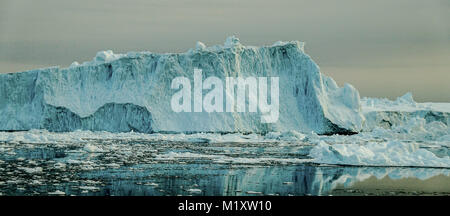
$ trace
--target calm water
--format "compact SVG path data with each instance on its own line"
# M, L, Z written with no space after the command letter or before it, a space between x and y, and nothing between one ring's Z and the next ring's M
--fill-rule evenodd
M223 195L227 196L242 195L278 195L283 196L296 195L441 195L450 195L449 169L377 167L359 167L325 166L287 159L291 158L306 159L310 145L288 145L281 147L274 143L261 144L241 143L228 143L214 144L199 142L158 142L111 140L90 140L89 144L69 143L45 144L0 143L0 195L112 195L116 196L131 195ZM439 186L435 189L427 187L431 181ZM224 155L228 160L221 160Z

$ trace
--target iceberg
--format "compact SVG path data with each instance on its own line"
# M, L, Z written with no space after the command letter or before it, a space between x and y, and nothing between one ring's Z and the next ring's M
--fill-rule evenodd
M390 141L381 143L375 142L371 142L365 145L353 144L336 144L330 145L322 141L311 150L310 155L314 159L313 161L320 164L335 164L344 165L367 166L387 166L392 167L399 166L422 167L432 167L447 168L450 164L450 157L446 156L441 158L427 150L419 148L419 144L396 141Z
M433 122L445 124L446 126L450 125L450 103L418 103L414 101L412 94L409 92L393 101L385 98L362 98L361 101L362 111L365 118L363 129L365 131L373 131L375 128L380 127L388 129L393 129L396 127L410 125L412 121L417 121L414 119L424 119L428 124Z
M295 131L322 134L353 134L362 130L364 119L361 110L359 92L349 84L339 87L333 79L320 73L318 65L303 51L304 43L296 41L286 42L278 42L270 46L255 47L242 45L237 37L232 36L227 39L224 45L218 45L209 47L200 42L192 49L185 53L172 53L160 54L148 52L130 52L126 54L114 54L111 50L99 52L92 61L81 63L75 62L66 68L53 67L16 73L0 74L0 131L14 131L40 129L56 132L66 132L79 130L152 133L157 132L251 132L258 133ZM280 116L276 123L260 123L260 113L243 112L239 113L206 113L176 113L171 110L170 99L176 90L171 89L171 82L175 77L184 76L193 81L194 68L202 69L204 76L229 77L279 77L280 89Z

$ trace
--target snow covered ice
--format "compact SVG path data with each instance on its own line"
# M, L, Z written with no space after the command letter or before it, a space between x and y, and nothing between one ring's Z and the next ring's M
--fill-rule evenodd
M67 68L54 67L17 73L0 74L0 130L12 131L17 130L44 129L61 132L80 130L127 132L133 131L145 133L158 132L252 132L263 133L273 131L285 132L292 130L322 134L347 133L360 132L364 118L360 110L359 94L351 85L346 84L341 88L330 78L320 73L319 68L303 49L304 44L298 41L286 42L278 42L271 46L254 47L242 45L237 37L229 37L223 46L219 45L208 47L198 42L196 48L185 53L161 54L147 52L115 54L111 50L98 52L93 61L73 64ZM172 78L183 76L192 80L194 68L200 68L205 76L228 77L279 77L280 89L279 121L273 124L260 123L260 114L247 112L241 113L176 113L171 110L170 99L174 92L170 86Z
M396 141L390 141L388 142L370 142L364 145L354 144L337 144L331 145L321 142L311 150L310 156L313 157L315 162L320 163L332 164L351 165L382 166L407 166L430 167L449 167L450 163L450 158L447 156L440 158L428 150L423 149L419 149L419 144Z
M361 101L362 109L366 120L365 123L364 130L369 131L380 126L386 128L390 128L394 125L403 125L415 118L421 118L425 119L427 123L436 122L441 122L448 126L450 123L450 103L417 103L415 102L411 93L407 93L393 101L383 98L384 99L374 98L363 98Z

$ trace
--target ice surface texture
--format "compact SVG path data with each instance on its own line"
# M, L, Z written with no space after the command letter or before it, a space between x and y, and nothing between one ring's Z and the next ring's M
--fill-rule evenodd
M80 64L75 62L68 68L53 67L17 73L0 74L0 130L17 130L46 129L50 131L61 131L88 130L118 132L134 131L147 133L154 132L262 132L275 131L284 132L294 130L302 132L315 132L319 134L348 133L359 132L362 128L364 118L360 110L359 94L349 83L340 89L334 80L320 73L318 65L303 51L303 43L295 41L291 42L278 42L271 46L255 47L243 46L236 37L229 37L223 46L208 47L198 42L196 48L185 53L161 54L146 52L122 54L115 54L111 51L99 52L93 61ZM278 76L280 81L280 114L278 122L271 124L260 123L260 113L228 113L176 113L171 110L170 100L175 91L170 88L172 79L179 76L188 77L192 82L194 68L199 68L203 70L204 79L209 76L215 76L225 81L225 77L265 77Z
M352 144L337 144L331 145L321 142L312 149L309 156L313 157L315 162L323 164L360 165L371 166L403 166L426 167L449 167L450 163L450 158L447 156L441 158L426 149L419 149L419 144L396 141L391 141L382 143L374 142L370 142L366 145Z
M423 119L428 123L437 122L441 122L447 126L450 125L450 103L418 103L414 101L411 93L407 93L393 101L383 98L382 99L376 98L364 98L361 100L362 110L365 117L364 130L367 131L372 131L374 128L381 127L389 129L402 125L406 125L418 118Z

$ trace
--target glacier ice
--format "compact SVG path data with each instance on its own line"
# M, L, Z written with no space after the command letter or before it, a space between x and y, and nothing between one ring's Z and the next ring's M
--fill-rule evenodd
M365 122L363 127L364 131L371 131L378 127L381 127L389 129L410 124L411 121L416 121L413 119L423 119L427 122L425 123L440 122L447 126L450 125L450 103L419 103L415 102L411 93L407 93L393 101L383 98L362 98L361 101L362 111L365 118Z
M450 167L450 157L446 156L441 158L429 151L424 149L420 149L418 143L412 143L396 141L389 141L387 142L372 142L364 145L354 144L338 144L330 145L324 142L321 142L312 149L309 155L314 158L314 162L329 164L353 165L378 166L405 166L428 167Z
M287 132L292 131L309 132L313 131L318 134L353 133L362 130L364 118L360 109L360 101L358 91L348 84L341 88L337 86L334 80L320 73L317 65L303 50L303 43L295 41L291 42L278 42L271 46L254 47L242 45L237 37L229 37L223 46L218 45L209 47L197 42L196 50L192 49L185 53L158 54L149 52L132 52L125 54L114 54L111 50L99 52L92 61L80 64L75 62L68 68L53 67L16 73L0 74L0 130L7 131L38 129L46 129L50 131L65 131L86 130L120 132L134 131L143 133L160 132L250 132L263 133L271 131ZM217 77L278 76L280 80L280 114L278 123L269 124L261 123L259 113L174 113L170 107L170 98L174 91L170 88L171 80L179 75L192 79L194 68L202 69L204 75Z

